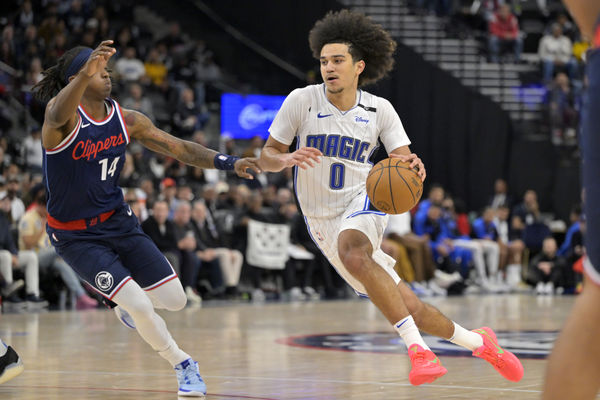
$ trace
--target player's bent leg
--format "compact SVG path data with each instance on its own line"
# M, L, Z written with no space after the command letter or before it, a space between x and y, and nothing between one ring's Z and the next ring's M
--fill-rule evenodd
M206 395L206 386L199 373L197 363L186 353L180 350L168 331L164 321L155 311L151 300L136 282L129 279L113 297L113 301L125 310L131 316L140 335L159 355L169 361L175 369L179 385L178 396L193 396L200 397Z
M597 344L600 330L600 284L596 284L586 277L584 289L577 299L570 315L560 335L555 344L547 366L545 382L542 399L547 400L569 399L575 400L594 399L600 390L600 348Z
M496 337L493 331L486 327L468 331L456 323L450 320L434 307L421 301L406 284L400 282L398 286L409 312L413 317L419 329L429 334L443 338L473 351L473 355L487 361L502 375L507 379L518 382L523 376L523 367L519 360L511 353L503 349L498 345Z
M398 288L407 307L408 311L413 317L418 328L422 331L432 335L447 339L451 338L454 332L454 325L452 321L446 317L437 309L431 305L420 300L405 282L399 282Z
M358 230L352 229L346 229L341 232L338 238L338 248L339 256L346 270L355 278L363 284L371 300L391 323L407 345L412 367L409 376L410 383L414 385L429 383L444 375L447 371L436 356L428 347L423 340L412 317L408 312L401 295L397 288L396 280L379 264L385 262L378 252L378 263L373 258L373 247L368 237Z
M408 311L399 292L396 289L396 284L389 274L379 265L372 259L373 249L372 245L368 238L362 232L352 229L347 229L340 233L338 239L338 251L340 259L349 273L355 278L363 284L371 301L375 304L388 320L392 324L405 318L409 315Z
M165 309L171 311L178 311L184 308L187 302L187 298L183 288L179 279L173 279L160 286L147 290L146 293L151 300L155 308L160 309Z

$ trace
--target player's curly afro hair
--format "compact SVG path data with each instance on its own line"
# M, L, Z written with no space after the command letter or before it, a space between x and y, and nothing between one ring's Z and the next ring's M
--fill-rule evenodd
M322 19L316 22L309 34L309 44L314 57L319 59L321 51L324 45L332 43L343 43L349 45L349 50L354 62L361 60L365 61L365 68L359 76L359 86L365 85L376 82L387 74L393 67L394 60L392 56L396 48L396 43L382 26L363 14L347 10L342 10L335 12L330 12Z

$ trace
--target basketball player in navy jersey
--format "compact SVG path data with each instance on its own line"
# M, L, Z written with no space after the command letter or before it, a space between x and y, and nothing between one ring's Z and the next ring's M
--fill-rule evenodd
M390 156L411 162L411 167L418 167L421 180L425 179L425 170L422 161L408 149L410 142L398 115L389 101L362 90L359 86L378 81L392 69L395 44L389 33L364 15L346 10L328 14L314 26L309 35L309 43L314 56L319 60L323 83L294 90L286 99L269 129L270 135L261 154L261 165L265 171L278 171L289 166L297 166L294 181L300 206L313 240L337 271L359 295L368 296L406 343L412 366L408 379L414 386L432 382L447 372L422 338L419 329L471 350L473 355L489 362L506 380L519 381L523 375L523 367L515 356L498 345L495 333L488 326L470 331L449 319L434 307L419 300L393 269L395 261L380 249L388 216L371 208L364 183L371 168L369 158L380 139ZM297 138L297 150L290 154L289 145Z
M48 196L48 234L59 255L84 279L103 296L118 305L115 309L122 322L139 333L145 341L174 367L179 384L179 396L205 396L206 387L198 371L197 363L177 346L167 329L165 322L153 309L158 308L174 311L182 309L186 303L186 295L176 274L166 259L141 229L137 218L125 203L121 189L117 184L125 159L126 148L132 137L148 148L197 167L235 170L240 177L252 178L247 169L259 172L256 160L251 158L242 159L218 153L195 143L178 139L155 127L147 117L138 112L121 108L117 102L110 98L111 82L105 65L115 52L110 39L101 43L95 50L85 47L76 47L66 52L54 66L43 72L44 78L34 89L38 98L48 102L42 129L42 141L44 152L43 167Z
M543 400L574 400L595 399L600 390L600 206L600 112L600 35L600 0L564 0L579 27L583 37L591 41L592 46L586 55L586 73L589 81L587 97L582 114L582 158L583 188L585 193L584 210L586 216L587 228L585 240L586 254L584 261L585 279L583 291L578 297L564 328L556 342L548 363L543 396Z

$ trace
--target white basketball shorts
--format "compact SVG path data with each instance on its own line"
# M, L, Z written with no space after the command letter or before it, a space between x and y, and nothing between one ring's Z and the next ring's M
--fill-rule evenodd
M396 262L393 258L382 251L380 247L389 216L386 214L368 209L369 203L364 193L352 200L345 212L339 216L331 218L325 218L305 217L308 230L313 240L341 277L361 296L368 297L363 284L353 277L345 268L338 254L338 237L341 232L348 229L354 229L362 232L368 237L374 250L372 257L390 276L396 284L400 283L400 278L393 268Z

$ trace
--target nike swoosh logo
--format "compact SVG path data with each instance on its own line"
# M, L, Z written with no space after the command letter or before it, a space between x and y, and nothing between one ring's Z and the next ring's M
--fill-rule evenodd
M437 364L439 363L439 360L437 356L436 358L432 360L427 360L432 363Z
M84 128L90 125L90 123L86 124L82 124L81 127L82 128Z
M493 338L489 336L487 332L484 330L479 330L478 328L477 333L478 333L485 336L490 339L490 341L496 348L498 352L498 354L503 354L504 352L504 350L495 343L494 342Z
M127 213L130 217L132 214L132 210L129 208L127 212Z
M333 115L334 114L329 114L323 115L319 112L317 116L319 118L323 118L328 117Z

